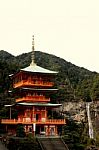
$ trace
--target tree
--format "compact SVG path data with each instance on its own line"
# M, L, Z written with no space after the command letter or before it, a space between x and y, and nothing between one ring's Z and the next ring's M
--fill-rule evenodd
M93 100L99 100L99 75L97 75L94 77L93 84L91 92L91 96Z
M80 150L78 149L83 150L84 150L85 146L81 141L82 137L83 129L83 124L77 122L73 120L68 120L67 124L63 127L63 136L64 134L63 139L68 146L70 150L73 150L71 149L76 150Z
M26 134L25 133L24 126L22 124L18 124L17 127L16 132L16 136L21 137L25 137Z

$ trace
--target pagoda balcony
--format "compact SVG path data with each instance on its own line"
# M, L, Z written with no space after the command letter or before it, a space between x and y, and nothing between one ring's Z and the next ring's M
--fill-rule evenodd
M50 98L46 98L43 96L35 95L37 96L28 96L20 98L18 98L17 97L16 102L26 101L24 102L50 102Z
M65 119L48 119L44 121L45 120L33 120L35 121L31 120L27 120L24 118L19 120L15 119L1 119L1 124L16 124L14 125L22 123L20 124L33 124L34 123L39 124L52 125L65 125L66 123Z
M55 84L53 82L45 81L47 82L43 81L36 81L34 82L30 80L29 81L25 80L21 80L23 81L20 81L16 83L13 84L13 85L14 88L21 87L31 86L29 87L34 86L40 86L45 87L43 86L50 87L51 87Z

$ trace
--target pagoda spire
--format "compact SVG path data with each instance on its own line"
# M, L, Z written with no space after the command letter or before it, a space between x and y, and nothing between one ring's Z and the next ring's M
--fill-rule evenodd
M33 34L32 41L32 49L31 60L32 60L31 65L34 65L35 64L35 60L33 59L35 59L34 52L35 48L34 47L34 36Z

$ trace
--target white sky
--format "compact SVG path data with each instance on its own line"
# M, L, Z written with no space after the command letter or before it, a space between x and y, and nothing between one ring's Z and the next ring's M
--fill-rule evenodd
M14 55L18 55L24 53L30 52L32 45L32 36L34 33L35 39L35 50L41 51L58 56L78 66L86 68L90 70L99 72L99 62L98 64L99 51L99 0L0 0L0 50L4 50Z

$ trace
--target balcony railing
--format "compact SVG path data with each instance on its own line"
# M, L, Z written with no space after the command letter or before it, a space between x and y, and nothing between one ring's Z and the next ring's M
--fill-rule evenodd
M49 102L50 100L50 98L45 98L44 96L40 96L36 95L38 96L28 96L20 98L18 98L17 97L16 102L25 101L38 102Z
M55 125L55 124L58 125L62 125L66 124L65 119L48 119L44 121L45 120L33 120L35 121L31 120L27 120L24 118L19 120L15 119L1 119L1 124L20 124L18 123L25 124L31 124L35 123L38 124L42 124Z
M28 86L46 86L51 87L55 84L53 82L45 81L36 81L34 82L30 80L30 81L23 80L21 81L17 82L19 83L14 83L13 86L14 88Z

